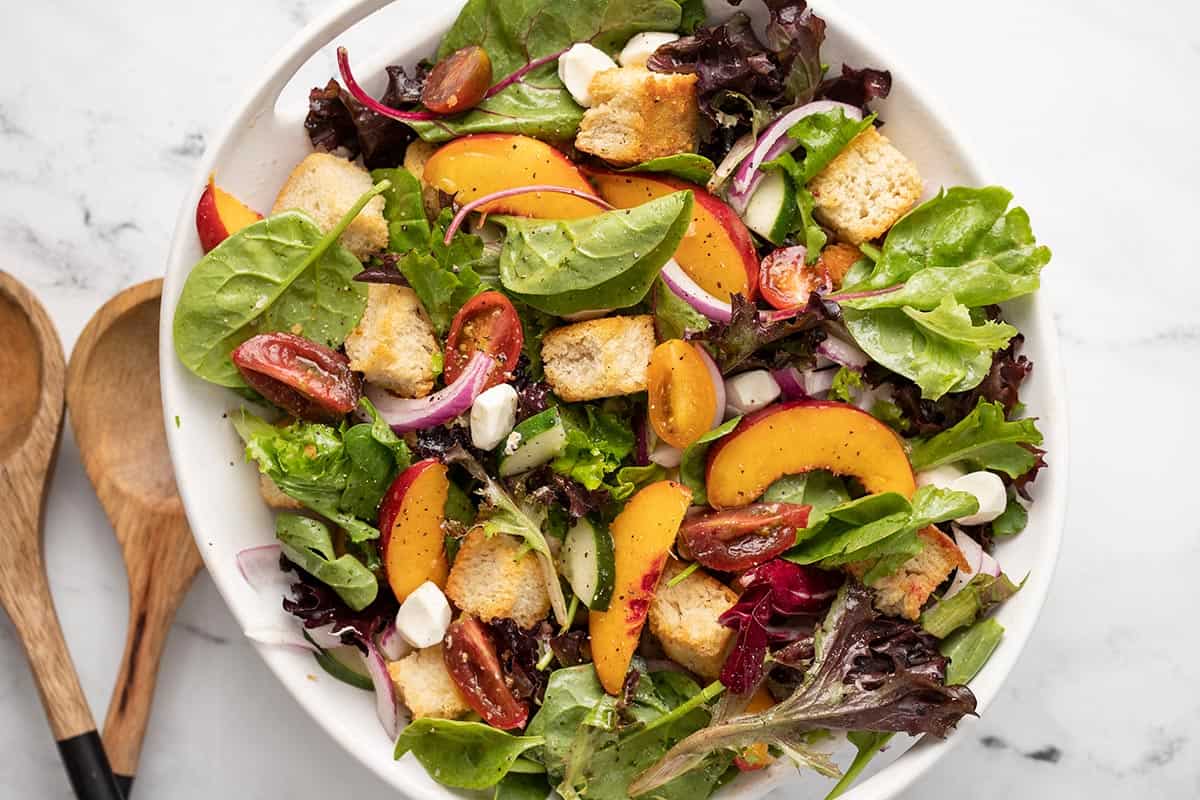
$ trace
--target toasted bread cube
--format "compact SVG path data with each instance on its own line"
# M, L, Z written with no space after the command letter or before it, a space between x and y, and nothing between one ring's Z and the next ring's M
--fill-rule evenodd
M363 372L369 382L387 389L402 397L413 398L424 397L432 390L434 383L434 361L441 351L433 327L416 294L411 288L385 284L369 284L368 289L368 302L362 319L346 339L345 347L352 369Z
M656 343L653 317L649 315L609 317L567 325L549 331L543 338L542 353L546 378L556 395L569 403L635 393L646 389L648 364Z
M815 199L814 212L818 220L833 229L839 239L857 245L883 235L905 214L913 207L922 192L922 181L916 166L873 127L869 127L855 138L837 157L812 179L808 186Z
M685 566L672 558L664 570L649 610L649 630L659 641L668 657L705 679L714 679L719 675L734 631L719 624L717 618L736 603L738 594L701 570L697 570L674 586L667 585Z
M373 182L368 172L357 164L339 156L327 153L315 152L304 158L293 170L276 198L272 213L294 209L302 211L312 218L323 232L329 232L364 193L372 188ZM388 228L383 216L384 202L383 197L374 197L349 225L339 241L361 261L386 247L388 242Z
M523 628L531 628L546 617L550 609L550 601L541 567L535 553L523 549L523 543L515 537L504 534L486 535L482 528L476 527L463 540L450 572L445 593L459 609L486 622L504 618L511 619Z
M264 473L259 474L259 488L261 497L270 509L285 511L296 511L305 509L304 505L282 491L272 478Z
M582 119L575 144L580 151L590 153L618 165L631 165L655 158L696 150L699 116L696 94L697 76L689 74L657 73L638 67L605 70L595 75L588 87L594 106L587 110Z
M442 643L415 651L402 659L388 664L388 672L402 700L411 712L414 719L426 718L459 719L472 711L459 691L445 665Z
M902 617L911 620L916 620L933 591L958 567L969 568L967 562L952 539L934 526L920 530L919 535L925 545L922 551L907 561L895 572L879 580L871 587L875 593L875 606L883 613ZM848 566L851 572L861 577L870 566L865 564L853 564Z

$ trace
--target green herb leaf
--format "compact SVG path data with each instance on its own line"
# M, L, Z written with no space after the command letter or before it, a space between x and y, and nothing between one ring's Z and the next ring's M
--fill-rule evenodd
M635 441L634 432L619 415L602 410L598 406L590 404L584 407L582 420L579 412L569 407L560 408L560 414L566 433L566 443L562 452L550 465L553 470L574 480L589 490L596 490L603 484L606 477L620 468L622 461L633 452Z
M674 155L656 158L618 171L624 173L666 173L686 181L703 186L709 181L715 171L715 166L711 160L702 155L691 153L680 153Z
M360 611L374 601L378 592L378 580L360 561L348 554L336 557L330 531L324 523L314 519L282 512L276 518L276 537L281 542L284 555L294 564L333 589L352 610Z
M946 680L947 685L965 685L976 676L986 663L1002 639L1004 632L1003 626L993 618L987 618L977 622L973 625L952 635L941 642L939 649L942 654L951 660L947 669Z
M656 464L651 464L643 466L631 466L621 467L616 473L616 480L615 485L608 488L614 500L621 501L628 499L639 490L645 486L663 479L668 475L666 469Z
M1013 596L1021 588L1003 574L997 577L984 574L976 574L965 587L951 598L942 600L921 614L920 623L930 634L942 639L962 627L970 624L993 607Z
M595 308L623 308L642 301L662 267L673 254L691 221L692 193L676 192L634 207L574 220L546 220L501 216L491 218L506 229L507 236L500 255L500 278L506 290L517 295L524 302L547 313L562 315Z
M732 432L743 417L739 416L726 421L721 425L705 433L695 442L683 451L680 466L680 481L692 491L692 505L707 505L706 480L705 476L707 453L713 443Z
M424 718L413 721L402 731L395 745L394 756L397 760L411 751L432 778L444 785L456 788L480 790L494 786L502 780L520 755L545 743L541 736L516 736L479 722Z
M1003 404L981 399L974 410L956 425L936 435L912 441L911 460L914 470L924 470L950 463L965 462L973 469L1003 472L1013 478L1023 475L1036 465L1037 455L1028 447L1042 444L1043 438L1034 419L1006 420Z

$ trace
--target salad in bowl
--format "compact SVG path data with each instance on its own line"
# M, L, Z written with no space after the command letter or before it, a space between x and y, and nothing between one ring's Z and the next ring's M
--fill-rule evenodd
M829 779L828 796L840 794L897 735L943 737L978 706L970 685L1005 633L993 612L1020 591L1025 576L1005 572L1003 545L1026 527L1032 484L1046 464L1043 435L1020 398L1032 366L1002 305L1035 292L1051 253L1036 242L1028 217L1003 187L927 186L919 165L894 144L878 108L893 88L886 65L825 63L826 22L801 0L765 0L765 28L735 7L710 17L703 3L671 0L470 0L426 61L388 67L387 89L376 98L357 83L349 52L338 49L339 76L312 90L303 127L311 145L262 215L210 178L194 215L203 256L187 274L170 319L175 357L194 377L228 390L228 415L275 522L236 562L248 584L279 589L292 629L247 632L266 644L309 650L328 675L373 694L382 732L441 785L500 797L706 798L746 773L787 761ZM857 755L834 758L848 739Z

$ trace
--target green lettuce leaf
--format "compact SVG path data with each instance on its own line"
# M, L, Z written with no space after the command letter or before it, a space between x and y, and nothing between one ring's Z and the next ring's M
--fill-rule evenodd
M444 336L458 310L472 297L485 289L483 282L477 270L485 260L483 242L478 236L457 232L448 246L444 244L444 236L453 214L447 208L432 227L423 246L416 246L400 257L397 266L421 301L439 335ZM389 226L395 222L389 219Z
M521 755L545 743L542 737L533 735L517 736L479 722L424 718L412 722L402 731L396 742L394 756L397 760L411 751L430 776L443 785L463 789L482 790L494 786L504 778Z
M713 443L732 432L743 417L739 416L726 421L721 425L705 433L695 442L683 451L680 466L680 481L692 491L692 505L707 505L706 480L705 476L707 453Z
M391 185L383 194L385 204L383 215L388 224L389 234L388 251L395 253L404 253L416 249L423 249L428 245L431 229L424 209L421 184L408 170L401 168L375 169L370 173L375 183L387 179Z
M1006 508L999 517L994 520L991 525L993 536L1002 538L1016 535L1024 530L1028 522L1028 513L1024 506L1016 499L1015 492L1010 488L1008 492Z
M958 629L973 623L995 606L1012 597L1021 588L1002 573L998 576L976 574L965 587L951 598L942 600L921 614L920 624L929 633L939 638L944 638Z
M1003 626L993 618L984 618L968 628L961 630L940 642L939 651L950 660L947 670L946 679L947 685L964 685L975 677L986 663L1002 639L1004 632Z
M672 292L660 278L655 283L653 294L653 308L657 335L660 341L678 338L685 338L690 333L697 333L707 330L711 324L709 320Z
M668 470L656 464L650 464L643 466L625 466L616 471L615 485L609 486L609 490L613 499L619 501L626 500L646 485L665 479Z
M810 529L819 525L827 516L829 511L851 501L843 479L825 470L815 470L804 474L784 476L777 480L763 493L762 502L769 503L791 503L811 506L808 523Z
M617 171L624 173L665 173L702 186L707 183L715 171L715 166L711 160L702 155L691 153L681 153L657 158Z
M337 558L329 528L322 522L311 518L283 512L276 517L276 538L281 542L284 555L294 564L333 589L349 608L359 612L374 601L378 592L378 582L374 574L356 558L348 553Z
M566 443L562 452L550 465L553 470L574 480L589 490L597 490L609 475L619 469L623 460L632 453L635 443L634 434L629 424L616 414L605 411L594 405L586 405L581 413L569 407L562 407L561 414L566 434Z
M842 366L836 374L829 392L829 398L835 400L846 403L853 403L858 393L864 386L861 372Z
M1043 438L1034 419L1006 420L1003 404L996 402L990 402L980 399L975 409L956 425L936 435L911 441L910 457L914 470L924 470L950 463L963 462L975 470L991 470L1005 473L1015 479L1034 467L1038 456L1028 448L1042 444Z

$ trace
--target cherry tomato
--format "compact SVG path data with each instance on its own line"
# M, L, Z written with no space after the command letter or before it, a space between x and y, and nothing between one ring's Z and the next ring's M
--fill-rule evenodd
M486 50L480 46L474 45L459 49L435 65L428 77L421 95L421 101L430 110L439 114L454 114L463 112L477 105L485 96L492 82L492 65Z
M247 384L275 405L301 419L320 422L335 421L357 408L361 397L361 384L345 356L323 345L290 333L275 332L256 335L245 341L232 352L231 357Z
M705 513L685 519L680 528L677 539L680 555L715 570L730 572L738 572L757 566L778 556L795 544L796 531L807 526L811 506L786 503L760 503L741 508Z
M675 448L686 448L714 426L717 413L717 394L706 361L696 350L696 346L679 339L671 339L657 346L652 354L647 373L650 423L658 437Z
M480 350L494 357L497 363L484 388L488 388L508 380L519 359L524 342L523 329L513 304L499 291L486 291L471 298L454 316L447 339L444 362L444 378L447 383L453 382L464 370L475 352Z
M444 661L448 671L470 706L491 726L506 730L522 727L528 719L529 707L526 702L518 700L506 682L491 634L479 620L473 617L464 616L450 625L444 640Z

